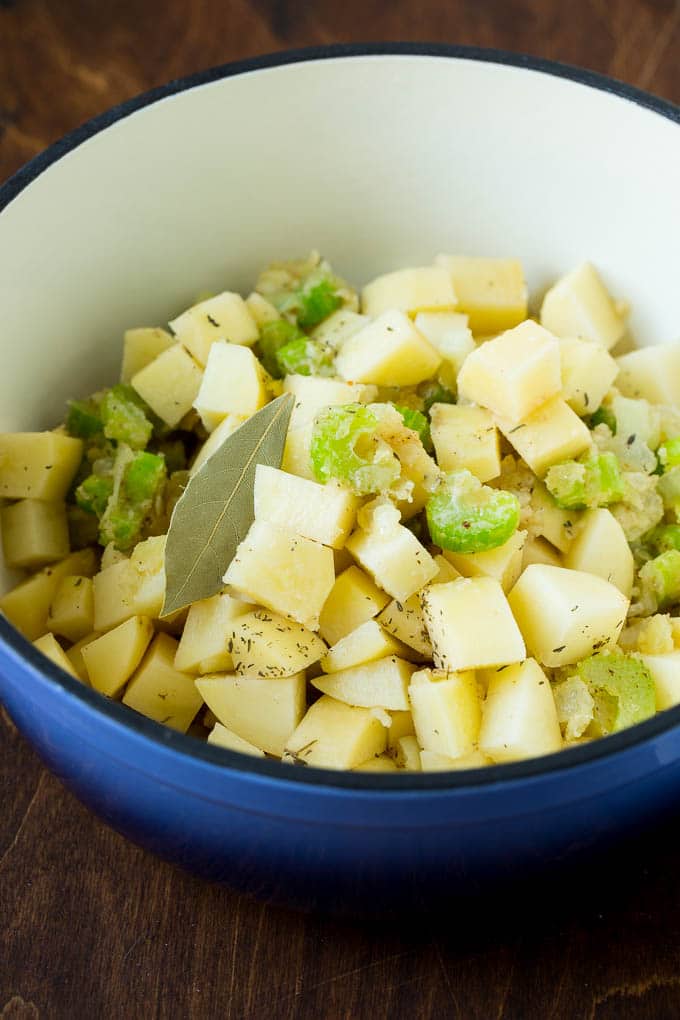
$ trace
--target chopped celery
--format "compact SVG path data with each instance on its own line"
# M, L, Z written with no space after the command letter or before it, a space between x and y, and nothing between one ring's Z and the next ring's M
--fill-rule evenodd
M680 437L674 437L663 442L657 449L657 457L662 474L680 465Z
M418 394L421 398L423 402L423 412L428 415L433 404L438 403L456 403L456 398L452 391L435 381L428 381L418 386Z
M668 467L658 480L657 487L657 491L663 502L664 509L673 512L676 516L680 516L680 467Z
M307 376L327 376L333 374L333 361L332 354L322 344L317 341L302 336L288 342L277 351L276 358L281 374L295 374Z
M311 277L303 286L300 298L300 306L297 316L299 326L306 330L312 329L343 304L342 299L338 294L332 280L324 277L315 283Z
M99 407L95 399L91 398L87 400L75 400L69 401L66 422L66 428L71 436L84 439L90 439L102 433L103 425Z
M87 513L101 517L105 511L109 498L113 491L113 478L109 475L99 475L94 473L86 477L76 490L75 495L76 504L79 508Z
M645 544L650 545L659 552L663 552L673 549L680 550L680 524L668 524L666 525L660 525L655 528L645 536Z
M517 528L519 521L520 505L516 496L512 493L482 485L470 471L462 470L447 475L437 492L427 501L426 514L432 541L441 548L460 553L476 553L496 548L508 541Z
M99 540L103 546L111 542L122 551L127 551L141 539L144 525L151 511L155 500L165 483L166 477L165 461L162 456L142 451L132 451L124 446L119 449L114 467L114 489L100 522Z
M359 404L348 404L341 406L332 406L318 414L314 424L310 449L311 463L316 478L322 483L334 479L348 483L357 494L370 494L385 491L400 476L400 464L394 453L378 433L379 422L377 416L366 406Z
M603 424L607 425L613 435L616 435L617 429L617 423L616 418L612 410L604 405L602 405L590 416L589 423L591 429L595 429L598 425Z
M153 425L140 405L139 399L132 388L124 384L118 384L105 393L101 406L101 412L105 436L109 439L129 445L132 449L143 449L147 444L153 432Z
M280 366L276 355L280 349L302 336L299 330L295 325L284 319L279 319L263 325L260 330L259 347L261 360L267 372L274 378L281 378L285 373Z
M640 570L639 575L642 592L650 596L655 600L657 607L665 607L680 600L680 549L670 548L645 564Z
M163 457L149 452L142 452L137 454L127 467L124 477L124 487L127 498L134 503L146 501L153 498L166 475L165 461Z
M648 669L639 659L629 655L600 652L577 664L577 674L586 684L594 701L593 720L590 731L597 736L619 731L654 715L656 710L654 682Z
M422 412L406 407L400 405L394 404L395 409L400 413L406 427L417 433L425 449L429 451L433 450L428 419Z
M552 466L546 475L545 484L558 506L563 509L578 509L603 507L622 500L625 493L623 479L616 456L611 451L598 454L590 454L578 461L569 461Z

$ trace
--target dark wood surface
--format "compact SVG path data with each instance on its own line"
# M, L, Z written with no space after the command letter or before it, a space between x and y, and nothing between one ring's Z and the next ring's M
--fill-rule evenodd
M612 1020L680 1018L680 822L645 836L602 871L556 881L544 895L540 912L520 902L457 912L437 922L367 925L291 914L197 881L143 853L100 824L46 771L3 713L0 719L0 1020L86 1020L292 1018L512 1020L535 1018ZM283 0L0 0L0 181L66 131L118 101L170 78L232 59L288 47L337 41L434 40L509 48L580 64L612 75L680 102L680 3L675 0L418 0L320 0L305 4Z

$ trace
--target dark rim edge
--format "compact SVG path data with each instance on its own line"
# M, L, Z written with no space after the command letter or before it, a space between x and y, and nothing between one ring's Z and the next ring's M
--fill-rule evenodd
M509 783L524 779L539 779L546 774L565 771L622 753L680 725L680 707L669 709L621 733L539 758L467 771L396 775L333 771L308 767L297 767L266 759L247 759L243 755L213 746L164 727L107 698L68 675L44 657L4 617L0 616L0 644L4 644L19 669L28 664L40 679L50 683L122 728L132 728L137 734L170 751L234 771L269 778L290 786L299 784L361 792L402 793L426 789L433 792ZM544 73L618 96L680 124L680 107L667 100L595 71L510 51L433 43L390 43L382 44L340 44L283 51L225 64L171 81L121 103L80 125L32 159L0 186L0 212L49 167L90 138L128 116L156 102L195 87L258 70L329 59L372 56L426 56L493 63Z

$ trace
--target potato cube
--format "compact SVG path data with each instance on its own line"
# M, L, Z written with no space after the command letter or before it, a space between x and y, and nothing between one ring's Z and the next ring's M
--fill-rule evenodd
M85 549L71 554L59 563L51 565L21 583L0 598L0 610L13 625L29 640L34 640L44 634L47 629L47 619L50 606L60 582L64 577L74 574L91 577L97 569L97 558L93 549Z
M660 711L670 708L680 703L680 650L664 654L642 654L638 656L648 668L655 684L656 710Z
M346 340L370 322L369 317L353 311L346 307L341 307L321 322L312 332L312 337L335 351L340 350Z
M384 752L386 745L386 730L371 709L351 706L324 695L310 707L302 720L286 742L286 753L309 765L338 769L351 769Z
M245 415L228 414L213 430L198 451L191 466L190 473L192 477L203 465L221 446L224 441L231 435L247 420Z
M455 758L428 750L423 750L420 755L422 772L455 771L480 768L492 764L492 760L480 751L475 750L468 754Z
M229 415L248 417L264 406L268 400L263 369L252 351L247 348L218 340L211 347L201 384L193 405L199 414L206 429L211 432Z
M58 501L64 498L80 464L83 450L82 441L57 432L19 432L0 434L0 497L11 499L22 499Z
M513 424L510 420L497 418L496 423L508 441L536 475L542 477L551 466L562 461L575 458L589 449L592 443L591 435L586 425L562 399L558 397L549 401L535 411L521 424Z
M456 307L457 301L451 281L450 273L444 268L435 266L402 269L377 277L363 288L361 301L363 313L372 318L376 318L384 312L396 309L415 316L419 311L439 309L450 310Z
M263 326L271 322L279 320L281 317L277 309L261 295L254 290L245 300L245 304L252 318L259 329Z
M346 547L359 563L374 579L377 585L391 596L401 601L407 599L437 575L439 569L431 556L410 530L399 523L399 512L391 505L378 505L364 522L368 527L359 527L348 539Z
M2 528L2 543L5 563L8 567L33 569L66 557L70 551L69 534L64 502L51 502L34 499L24 499L15 503L3 506L0 510L0 520Z
M337 642L320 661L320 665L325 673L333 673L395 655L409 658L409 649L391 635L374 620L368 620Z
M633 398L643 398L653 403L676 405L680 404L680 342L654 345L635 350L616 359L619 371L617 379L617 388L626 396Z
M109 630L135 615L148 616L155 620L160 615L165 593L165 579L164 558L165 536L154 536L138 544L129 559L123 560L99 572L94 579L94 629L103 632Z
M317 481L312 465L310 452L313 432L313 424L309 423L304 427L288 431L282 459L281 468L285 473L313 481Z
M254 491L254 505L255 519L265 521L306 538L334 548L342 548L355 522L359 501L351 491L339 485L329 483L325 485L295 476L266 465L258 464L256 468Z
M129 383L135 375L149 364L163 352L174 345L175 341L172 335L164 329L148 327L130 329L125 332L121 376L121 382Z
M576 534L576 530L582 515L582 511L566 510L559 508L543 483L536 483L531 494L531 529L534 534L544 538L564 554L568 550Z
M259 337L258 327L247 305L238 293L224 292L195 305L169 323L177 339L200 365L206 366L212 344L217 341L228 341L236 345L252 346Z
M375 386L344 382L340 380L313 376L287 375L283 384L283 393L291 392L295 399L295 405L292 412L289 425L289 434L311 424L319 411L330 406L339 406L349 403L368 403L376 399L377 391Z
M151 620L144 616L133 616L119 626L87 643L82 649L82 657L91 686L107 696L113 698L117 697L140 663L153 637L154 632Z
M123 703L149 718L185 734L204 701L195 686L193 677L178 671L173 667L178 642L168 635L161 633L156 636L129 683L123 698Z
M527 318L527 288L521 263L515 259L500 259L484 257L469 257L438 255L434 263L449 270L458 302L458 309L469 316L470 329L476 334L486 335L514 327Z
M389 603L389 597L361 570L355 565L349 567L337 577L322 609L319 620L319 632L326 642L332 645L364 623L377 615Z
M390 725L387 729L387 742L388 750L394 750L397 746L399 740L404 737L415 735L415 730L412 715L409 707L409 711L395 711L388 713L390 717Z
M304 672L299 672L289 676L276 678L251 675L219 674L202 677L195 681L197 689L220 723L261 750L281 757L287 742L304 716L306 704L306 689Z
M563 561L558 552L548 541L541 537L528 536L523 549L522 562L522 570L533 563L546 564L556 566L563 566Z
M398 768L410 771L421 771L421 752L415 735L405 735L397 740L394 750L394 758Z
M379 623L386 631L417 652L420 657L432 658L432 646L429 636L421 603L420 593L416 593L402 602L396 599L392 600L377 617Z
M626 326L625 317L621 315L593 265L585 262L559 280L545 295L540 314L541 323L555 335L561 337L575 337L598 343L607 349L612 348L623 335Z
M541 564L533 564L525 569L519 580L509 594L508 599L529 651L540 663L549 667L557 667L577 662L599 650L607 650L615 645L627 614L628 600L614 585L591 573Z
M458 671L504 665L522 661L526 654L523 640L499 581L486 577L462 578L452 582L432 585L423 591L421 597L426 623L432 644L434 663L438 668Z
M454 758L472 752L478 739L481 716L479 697L474 672L453 672L426 669L413 673L408 691L416 734L420 748L444 754Z
M385 754L372 757L360 765L354 767L353 771L360 772L372 772L393 773L398 771L398 767L393 759Z
M414 385L433 376L442 362L441 356L436 350L417 330L407 315L400 310L390 310L383 313L372 322L346 341L336 359L337 372L345 379L349 381L387 386L403 386Z
M443 383L450 388L455 388L458 374L465 359L476 347L468 322L468 316L461 313L442 311L421 312L416 315L414 322L416 328L440 354L443 360L439 370L439 376Z
M47 619L48 629L72 642L76 642L92 632L94 607L93 598L93 583L90 578L80 575L66 575L59 583L51 603Z
M458 386L460 395L466 399L487 408L495 415L515 425L522 421L560 392L561 384L559 343L553 336L535 322L528 320L520 325L481 345L467 357L459 373Z
M408 711L410 707L408 695L408 685L415 668L411 663L391 655L390 657L366 663L314 678L311 683L323 693L348 704L363 707L375 707L396 711Z
M497 673L491 678L482 711L482 720L478 747L496 762L505 762L544 755L558 750L563 746L554 698L549 680L534 659L528 659L521 664L511 666Z
M57 640L53 634L48 633L33 641L33 646L40 651L57 666L77 679L80 679L76 671Z
M227 648L231 651L235 672L271 677L288 676L303 670L319 660L327 650L326 645L318 636L300 624L263 609L257 609L235 618L229 626Z
M225 593L219 593L211 597L195 602L190 606L177 651L175 666L180 671L196 673L209 673L233 670L233 660L228 648L231 637L233 621L248 613L250 608L248 604Z
M583 514L576 537L564 557L564 566L570 569L595 574L616 586L626 598L630 598L633 586L634 570L634 559L621 525L611 512L604 508L588 510Z
M212 729L207 739L210 744L256 757L264 757L264 752L253 744L234 733L217 721Z
M592 342L570 337L559 339L562 385L562 397L579 416L592 414L599 406L618 374L618 367L616 362L602 346Z
M197 364L180 344L175 343L133 376L131 384L134 389L159 417L170 427L175 427L191 409L200 388L203 373Z
M240 545L224 576L224 583L248 600L257 603L297 621L312 630L318 629L320 613L335 581L333 554L330 548L260 520L255 520Z
M98 632L93 631L68 648L65 653L79 679L90 687L89 677L82 654L82 650L86 645L100 636Z
M505 592L510 590L522 573L523 549L527 536L526 532L520 530L515 532L507 542L497 548L478 553L462 554L446 551L444 554L446 558L463 577L491 577L498 581Z
M467 469L483 483L497 477L501 470L499 435L490 412L483 408L469 405L435 404L431 410L431 433L439 466L445 473Z

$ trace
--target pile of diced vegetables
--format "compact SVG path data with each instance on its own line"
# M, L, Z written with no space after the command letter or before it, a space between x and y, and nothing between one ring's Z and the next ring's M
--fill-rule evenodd
M64 423L53 431L0 435L0 513L5 562L29 575L0 599L2 613L43 653L80 681L161 723L231 749L305 765L376 771L462 769L541 755L618 731L680 701L680 342L631 350L625 304L612 298L594 267L587 262L557 281L530 318L523 269L515 259L439 256L431 266L389 272L356 292L314 252L308 259L268 266L246 300L232 291L204 297L164 328L136 328L125 333L121 382L69 405ZM174 506L198 471L210 471L211 459L245 421L284 392L295 399L280 465L258 463L248 533L224 568L223 589L164 617L166 539Z

